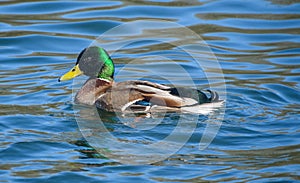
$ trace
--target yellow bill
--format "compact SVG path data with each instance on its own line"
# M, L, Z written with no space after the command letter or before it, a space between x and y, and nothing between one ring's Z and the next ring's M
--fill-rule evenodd
M79 69L79 65L78 64L76 65L68 72L62 76L58 79L59 83L61 81L69 80L74 78L84 73Z

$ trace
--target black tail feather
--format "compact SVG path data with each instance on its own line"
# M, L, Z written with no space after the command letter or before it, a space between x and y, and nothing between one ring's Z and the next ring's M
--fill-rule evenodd
M200 105L201 104L204 103L219 102L219 95L217 92L209 90L203 90L187 88L182 87L179 87L175 88L171 88L170 90L170 94L182 97L185 97L192 98L198 101Z
M219 100L219 94L217 92L209 90L206 90L210 93L211 97L209 99L210 102L218 102Z

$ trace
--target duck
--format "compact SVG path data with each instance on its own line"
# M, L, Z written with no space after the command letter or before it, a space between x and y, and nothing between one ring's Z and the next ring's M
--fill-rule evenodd
M188 88L181 86L170 86L149 81L143 80L133 80L118 82L114 82L114 76L115 68L113 60L104 48L97 46L90 46L81 51L78 56L74 67L69 71L61 76L58 80L59 82L69 80L81 75L89 76L86 81L76 94L74 100L75 104L87 105L91 106L94 105L99 109L109 112L134 113L170 112L177 112L203 114L207 114L213 110L211 109L222 105L223 101L219 99L219 96L217 92L209 90L203 90L192 88Z

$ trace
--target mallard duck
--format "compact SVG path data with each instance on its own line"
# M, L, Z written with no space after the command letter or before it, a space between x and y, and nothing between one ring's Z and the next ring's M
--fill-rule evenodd
M153 111L178 112L188 112L200 114L206 114L211 111L211 106L219 106L222 102L216 92L209 90L201 91L197 89L193 89L181 87L173 87L161 84L154 83L149 81L135 80L120 82L114 82L114 72L115 70L113 61L107 52L102 47L92 46L81 51L77 58L77 61L74 67L68 72L59 78L58 81L62 81L69 80L83 74L89 77L87 80L75 96L75 103L90 105L96 105L97 108L111 112L120 112L124 113L129 112L141 112L150 113Z

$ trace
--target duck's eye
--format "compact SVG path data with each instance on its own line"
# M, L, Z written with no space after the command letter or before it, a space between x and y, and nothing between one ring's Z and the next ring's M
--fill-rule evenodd
M71 70L73 71L71 72L75 72L75 68Z

